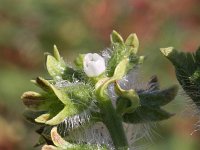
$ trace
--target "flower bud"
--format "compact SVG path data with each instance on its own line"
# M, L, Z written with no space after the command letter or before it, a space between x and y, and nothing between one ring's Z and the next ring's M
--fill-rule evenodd
M86 76L93 77L94 77L98 76L104 72L106 68L105 65L105 61L99 54L95 53L91 54L93 53L89 53L85 55L83 65L84 63L84 72L88 75Z

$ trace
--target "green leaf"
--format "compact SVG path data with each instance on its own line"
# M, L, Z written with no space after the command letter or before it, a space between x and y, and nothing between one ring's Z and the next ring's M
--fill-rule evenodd
M200 49L197 50L196 53L191 53L179 52L171 47L169 48L165 48L161 49L161 52L171 61L175 68L176 74L176 76L180 84L183 88L186 93L194 102L197 106L200 106L200 97L199 93L200 89L200 85L198 81L200 80L200 76L198 72L199 72L200 68L199 63L200 65Z
M154 77L153 75L149 81L147 87L148 85L147 89L148 88L149 91L153 91L158 90L160 89L158 80L157 76L154 75Z
M178 86L174 85L176 86L173 86L164 90L159 91L161 90L150 91L149 93L149 91L137 94L139 95L140 102L142 106L163 106L167 104L172 101L175 97L178 91Z
M180 69L184 69L182 71L189 75L190 76L192 75L197 68L196 63L195 54L189 53L179 52L172 47L168 47L170 48L161 48L161 51L164 55L165 56L171 61L176 68L182 70Z
M140 107L139 107L132 113L128 113L123 116L123 121L127 123L132 123L137 124L137 123L154 122L161 121L169 118L174 115L167 112L166 111L159 108L153 108L142 106Z

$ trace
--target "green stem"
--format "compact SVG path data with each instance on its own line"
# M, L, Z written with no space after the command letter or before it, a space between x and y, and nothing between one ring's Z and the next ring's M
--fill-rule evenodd
M108 95L107 90L108 85L118 79L116 77L112 77L105 80L104 82L100 83L101 85L96 86L96 94L99 104L100 109L101 111L103 123L105 124L109 132L116 150L127 150L128 148L128 144L127 140L122 123L122 119L120 115L118 115L112 104L112 103Z
M110 99L103 97L105 98L101 98L100 104L101 110L103 121L107 128L109 132L116 150L127 150L128 148L128 144L124 130L122 123L122 118L118 115L117 114L112 104Z

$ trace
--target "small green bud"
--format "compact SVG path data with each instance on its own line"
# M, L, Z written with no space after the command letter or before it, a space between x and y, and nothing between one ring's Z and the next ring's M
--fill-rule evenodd
M119 35L121 34L117 33L114 29L113 31L110 38L111 39L111 43L116 43L123 44L124 43L123 38Z
M61 60L61 58L58 50L56 45L54 45L54 56L56 60L60 62Z
M46 98L40 94L35 92L29 91L27 92L25 92L21 97L21 98L23 101L24 105L25 105L30 108L35 108L35 109L44 104L45 104L45 100Z
M57 79L61 79L63 74L64 74L65 70L65 66L66 67L63 63L60 62L56 59L54 59L56 58L50 55L47 55L46 64L47 69L49 73L53 78L59 80Z
M137 54L139 46L139 41L136 34L130 34L127 39L126 38L125 44L130 47L131 54L132 53Z
M83 67L84 58L85 54L79 54L77 58L76 58L74 62L77 68L83 70L84 65Z

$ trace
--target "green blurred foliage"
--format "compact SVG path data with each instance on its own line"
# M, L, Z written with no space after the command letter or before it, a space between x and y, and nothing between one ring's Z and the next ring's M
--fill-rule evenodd
M25 126L23 127L25 132L24 139L19 143L25 145L23 149L29 149L35 142L33 131L25 121L21 118L24 107L20 100L20 96L23 91L36 89L29 81L39 75L45 76L43 61L44 60L43 53L52 51L54 43L69 62L79 53L84 53L94 51L99 51L109 46L109 35L113 29L117 30L125 37L130 33L134 32L138 35L141 45L140 50L142 54L147 56L141 74L144 79L156 73L161 81L161 85L167 86L176 81L174 71L170 63L159 52L160 47L174 46L178 49L193 51L200 45L200 9L199 0L170 0L166 1L162 0L155 1L141 0L95 0L91 1L87 0L84 1L76 0L71 1L67 0L61 0L57 1L53 0L0 0L0 115L4 117L8 122L15 121L21 121ZM168 132L161 135L168 138L158 144L151 150L164 149L169 146L171 150L193 150L197 149L194 141L200 141L200 136L185 136L181 134L176 135L171 134L180 127L174 126ZM186 99L179 96L176 101L168 107L174 112L179 112L185 109ZM165 121L163 125L165 129L175 122L179 116L175 116L171 122ZM195 123L183 118L190 124Z

